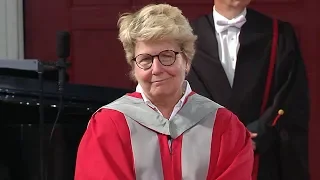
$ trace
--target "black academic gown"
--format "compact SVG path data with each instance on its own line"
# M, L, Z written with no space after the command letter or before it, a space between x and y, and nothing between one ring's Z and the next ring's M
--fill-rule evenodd
M270 55L273 33L272 19L262 14L248 8L246 17L247 21L242 27L239 39L240 43L240 47L238 53L233 87L231 87L228 80L219 58L218 47L215 31L213 17L212 13L208 15L200 17L191 23L195 33L198 37L197 44L197 49L190 72L187 78L191 86L194 91L211 99L233 111L248 128L252 132L257 132L259 136L255 139L257 147L256 153L260 154L260 158L258 180L309 180L308 163L308 133L309 107L308 86L304 64L301 55L296 37L292 26L286 22L278 21L279 32L276 62L272 79L272 83L266 110L261 116L260 111L264 92L266 84L267 73L269 66ZM285 113L280 117L275 126L271 126L272 122L275 118L279 109L283 109Z

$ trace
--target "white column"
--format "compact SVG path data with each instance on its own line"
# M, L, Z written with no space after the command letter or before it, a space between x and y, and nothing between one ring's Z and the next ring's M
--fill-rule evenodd
M0 0L0 59L24 59L24 48L23 25L23 0Z

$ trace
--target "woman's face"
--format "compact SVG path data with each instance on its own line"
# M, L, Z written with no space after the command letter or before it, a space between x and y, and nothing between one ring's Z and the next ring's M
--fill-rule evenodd
M137 41L135 48L135 58L136 56L134 67L133 66L134 75L138 82L141 86L145 94L150 98L158 98L175 95L177 93L181 92L183 82L185 78L185 74L189 71L189 66L178 44L173 41ZM140 67L151 67L143 69ZM153 57L153 62L152 59L152 55Z

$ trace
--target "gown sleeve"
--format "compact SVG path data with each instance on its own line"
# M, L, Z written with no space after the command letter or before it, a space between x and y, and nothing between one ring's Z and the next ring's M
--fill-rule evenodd
M89 122L87 129L84 134L80 143L77 154L75 174L75 180L117 180L122 179L131 180L135 179L133 164L133 157L131 148L129 130L123 115L116 110L102 109L93 115Z
M217 114L214 129L212 147L212 156L210 161L211 165L209 171L209 176L208 180L230 180L234 179L241 180L250 180L253 168L253 164L254 158L252 145L249 132L247 131L245 127L238 119L235 115L223 107L222 109L219 109Z

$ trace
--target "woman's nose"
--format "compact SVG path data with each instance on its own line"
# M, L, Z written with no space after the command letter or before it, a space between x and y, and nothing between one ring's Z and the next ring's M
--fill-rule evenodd
M154 57L153 63L152 66L152 73L155 74L159 73L163 71L163 66L160 62L158 57Z

